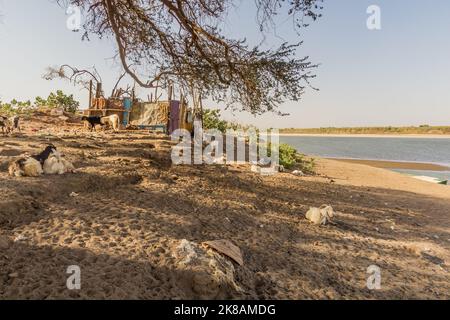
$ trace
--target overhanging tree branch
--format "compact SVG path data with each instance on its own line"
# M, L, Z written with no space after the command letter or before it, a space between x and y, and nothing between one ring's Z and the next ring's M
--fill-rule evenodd
M308 62L308 57L296 58L296 50L301 44L284 44L274 50L265 50L260 47L249 48L245 41L224 36L219 24L226 18L228 9L237 0L69 0L73 4L83 7L86 13L85 34L95 34L101 37L109 35L113 37L117 45L118 56L127 74L141 87L152 88L157 84L166 89L170 83L176 83L182 91L187 92L192 96L195 90L200 96L211 98L232 108L239 108L256 114L268 111L275 111L280 104L287 100L299 100L313 75L311 70L317 66ZM306 26L305 19L314 20L319 18L322 0L254 0L261 29L264 30L275 14L284 13L296 17L298 28ZM142 77L142 73L150 76Z

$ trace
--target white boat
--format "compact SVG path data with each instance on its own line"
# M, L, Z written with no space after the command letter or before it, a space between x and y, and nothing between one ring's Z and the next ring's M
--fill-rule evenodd
M423 181L424 181L437 184L447 185L448 181L449 180L444 180L437 178L426 176L414 176L412 177Z

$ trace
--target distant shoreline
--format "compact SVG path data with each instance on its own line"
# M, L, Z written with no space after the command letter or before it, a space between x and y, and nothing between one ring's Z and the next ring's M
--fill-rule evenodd
M289 136L296 137L342 137L349 138L353 137L372 138L419 138L446 139L450 139L450 134L317 134L287 133L281 133L278 135L282 136L291 137Z

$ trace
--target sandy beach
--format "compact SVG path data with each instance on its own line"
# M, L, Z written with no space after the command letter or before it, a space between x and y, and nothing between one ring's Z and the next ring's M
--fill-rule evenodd
M262 176L252 172L248 166L173 166L170 161L171 143L166 137L145 132L93 133L82 131L79 125L61 123L49 116L26 122L23 134L0 138L0 299L254 299L450 299L450 188L413 179L397 173L363 164L318 158L317 175L301 177L286 172L271 176ZM218 279L210 269L189 268L180 262L176 253L184 239L196 244L212 240L227 239L240 248L244 262L242 266L234 263L226 281ZM79 170L74 174L33 178L12 178L7 175L8 162L25 152L35 153L50 142L56 145ZM309 207L330 204L337 213L334 225L320 226L311 225L304 217ZM67 290L67 266L76 265L81 268L81 290ZM373 264L381 268L381 290L368 290L367 285L367 268Z
M378 168L393 169L421 170L436 171L450 171L450 167L447 167L442 165L426 163L414 162L393 161L375 160L353 159L342 159L332 158L332 160L339 161L356 164L362 164L367 165Z

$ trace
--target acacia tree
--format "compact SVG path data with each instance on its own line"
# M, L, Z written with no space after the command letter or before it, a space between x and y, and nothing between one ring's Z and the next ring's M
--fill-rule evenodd
M315 66L306 58L295 58L296 49L302 43L292 44L284 43L276 50L264 50L261 46L251 47L243 40L226 37L220 27L236 0L59 0L83 8L86 17L84 39L93 34L101 37L112 36L117 45L117 55L126 71L141 87L152 88L159 86L166 88L172 83L177 84L182 91L192 96L204 98L209 97L218 102L223 102L229 107L242 109L257 114L275 110L285 100L299 100L313 75L312 70ZM265 31L274 23L273 16L284 13L292 17L298 27L305 27L309 21L319 18L322 0L254 0L256 5L256 15L261 31Z

